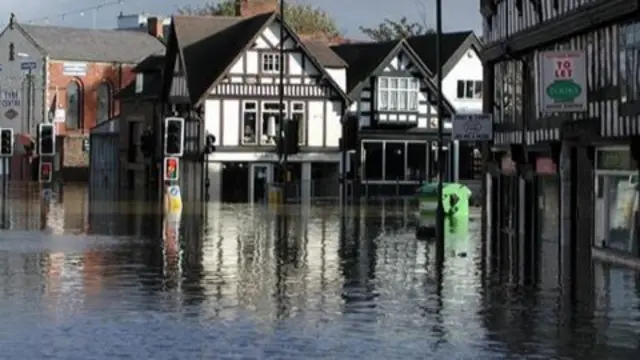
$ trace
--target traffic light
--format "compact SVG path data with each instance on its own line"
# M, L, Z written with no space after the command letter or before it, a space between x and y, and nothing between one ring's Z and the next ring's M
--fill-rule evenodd
M205 153L208 154L214 153L216 149L215 144L216 139L215 135L211 134L207 134L206 136Z
M43 156L55 156L55 129L54 124L44 123L38 125L38 155Z
M167 156L183 156L184 136L184 118L171 117L165 119L165 132L164 155Z
M13 129L7 128L3 128L5 129L0 129L0 156L8 157L13 155L14 142Z
M51 182L52 180L52 175L53 167L51 162L41 162L40 165L40 171L39 176L40 182L47 183Z

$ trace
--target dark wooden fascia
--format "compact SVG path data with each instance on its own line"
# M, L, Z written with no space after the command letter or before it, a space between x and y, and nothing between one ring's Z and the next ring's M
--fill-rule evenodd
M602 0L582 6L558 18L545 22L526 30L520 32L505 40L487 46L480 56L484 63L494 63L508 56L517 56L530 51L565 39L577 34L586 32L592 29L599 28L615 20L632 14L638 10L639 0Z

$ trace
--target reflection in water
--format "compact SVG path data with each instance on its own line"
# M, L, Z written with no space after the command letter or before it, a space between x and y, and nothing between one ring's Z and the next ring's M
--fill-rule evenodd
M114 236L111 227L105 226L103 235L78 232L81 222L67 218L75 206L65 205L64 235L42 235L36 231L4 231L0 246L0 316L10 330L0 340L4 358L50 359L177 358L255 358L294 359L310 358L433 359L523 358L630 359L637 355L640 335L640 280L637 273L595 264L595 312L568 312L561 289L546 287L540 290L502 282L483 271L475 221L468 223L470 237L449 237L445 268L436 269L434 244L414 240L412 226L412 206L404 202L393 202L346 210L343 217L332 207L302 207L284 217L260 206L208 204L205 215L183 215L179 228L169 222L161 223L151 215L101 215L101 224L117 223L128 228L129 234ZM63 202L81 201L66 190Z

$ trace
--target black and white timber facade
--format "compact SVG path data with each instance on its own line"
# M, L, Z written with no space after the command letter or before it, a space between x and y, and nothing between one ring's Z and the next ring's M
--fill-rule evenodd
M635 188L637 169L632 159L638 158L640 127L640 108L638 67L640 36L638 1L625 0L481 0L485 46L482 55L485 70L484 111L494 114L494 141L487 149L487 214L484 234L490 237L496 250L507 238L515 236L517 243L529 248L538 256L532 260L522 253L522 261L555 261L554 255L540 256L540 247L553 242L564 244L574 252L568 266L580 267L591 261L592 253L596 255L610 247L639 256L640 247L632 230L637 225L629 214L621 221L611 209L624 203L635 209L637 191L624 189ZM569 113L545 113L541 111L540 57L544 51L581 51L586 57L586 80L587 102L586 111Z
M420 56L410 44L411 39L377 43L355 43L336 46L331 48L347 62L347 92L354 102L350 107L348 116L358 122L358 144L355 152L349 158L349 168L355 172L355 177L363 195L368 197L412 194L421 183L436 178L438 164L442 162L448 180L458 180L459 154L457 145L451 142L450 116L457 111L446 96L444 102L444 115L447 119L444 130L447 157L439 163L436 152L438 124L435 104L437 91L433 79L433 74ZM428 53L429 61L434 56Z
M183 62L187 92L193 108L199 109L205 132L216 136L216 151L206 157L206 181L209 185L208 199L237 202L265 201L268 184L277 178L278 158L275 148L275 129L280 120L280 68L284 67L284 116L297 119L299 125L300 153L289 157L294 192L303 199L322 193L328 196L338 196L339 186L341 121L350 102L344 91L346 80L346 64L326 46L305 43L273 12L248 18L174 17L172 25L175 30L178 54L175 62ZM284 32L284 60L279 55L281 25Z

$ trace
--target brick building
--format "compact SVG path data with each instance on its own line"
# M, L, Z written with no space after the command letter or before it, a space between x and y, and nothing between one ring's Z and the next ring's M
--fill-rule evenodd
M59 137L55 166L64 180L82 180L87 177L88 156L83 145L92 127L119 114L120 108L113 94L130 83L134 76L131 70L136 63L150 54L164 52L164 45L157 37L158 26L149 26L150 32L114 30L69 28L52 26L41 26L21 24L12 16L8 25L0 34L0 48L7 58L1 59L0 86L2 99L15 99L0 103L0 127L12 127L16 133L34 138L38 123L51 121L55 123Z

